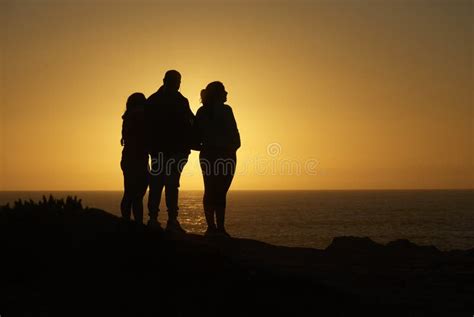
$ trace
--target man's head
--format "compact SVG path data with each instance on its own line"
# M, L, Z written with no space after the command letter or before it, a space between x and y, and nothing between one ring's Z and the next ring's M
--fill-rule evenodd
M165 73L165 75L163 81L164 87L169 90L178 91L180 87L181 80L181 76L179 72L175 70L170 70Z

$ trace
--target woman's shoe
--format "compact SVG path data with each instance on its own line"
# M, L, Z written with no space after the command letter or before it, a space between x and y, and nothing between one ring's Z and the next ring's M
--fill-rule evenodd
M231 238L230 234L223 228L219 229L217 229L217 235L219 235L219 236L227 238Z
M187 233L181 226L178 220L168 220L166 230L166 232L174 234L178 234L183 235Z

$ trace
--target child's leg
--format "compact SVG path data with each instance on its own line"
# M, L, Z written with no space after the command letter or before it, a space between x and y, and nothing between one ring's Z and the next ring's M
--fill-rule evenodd
M133 209L133 214L135 222L142 224L143 222L143 198L145 194L148 187L148 171L139 169L135 175L134 194L132 205Z
M132 202L132 198L130 194L130 190L126 187L128 187L127 180L125 177L125 186L123 197L121 203L121 213L122 217L126 220L130 220L131 216Z
M143 197L136 197L133 202L133 214L135 222L140 223L138 224L143 224Z

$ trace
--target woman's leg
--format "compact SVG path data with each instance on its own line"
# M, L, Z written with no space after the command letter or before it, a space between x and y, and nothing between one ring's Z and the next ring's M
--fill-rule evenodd
M216 221L217 225L216 227L218 231L222 231L222 232L226 231L225 228L225 207L220 206L216 208Z
M208 230L213 231L216 229L215 218L214 219L215 210L215 206L213 200L213 180L212 169L213 161L211 156L201 152L200 157L200 163L203 175L204 189L203 204L204 212Z
M221 188L217 188L215 195L216 212L216 219L217 229L220 231L225 231L225 224L224 226L225 220L226 198L226 193L221 186L225 185L224 184L224 177L220 176L217 176L216 179Z
M223 169L219 171L219 175L216 175L216 179L217 183L215 196L216 204L216 216L217 228L219 231L226 232L225 227L226 198L226 196L232 182L235 171L236 163L236 159L235 155L225 158L227 162L228 162Z
M210 188L206 187L205 190L203 200L203 204L205 217L208 229L209 230L215 230L216 228L214 216L215 210L215 208L212 203L210 191Z

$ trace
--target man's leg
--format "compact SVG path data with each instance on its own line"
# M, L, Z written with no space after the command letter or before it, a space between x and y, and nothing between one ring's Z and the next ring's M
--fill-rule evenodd
M178 204L179 190L177 186L173 184L166 184L165 189L165 195L168 214L168 219L172 221L176 221L177 220L178 212L179 209Z
M162 170L163 160L163 156L161 152L157 155L152 155L151 160L150 178L148 204L149 218L149 224L154 224L158 223L158 216L162 193L164 185L164 174Z
M181 233L185 233L184 229L182 229L177 218L178 218L178 209L179 211L178 203L180 180L181 173L188 159L188 154L174 154L169 157L166 161L165 176L165 191L166 201L168 212L168 220L167 229Z

